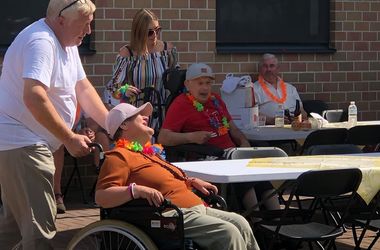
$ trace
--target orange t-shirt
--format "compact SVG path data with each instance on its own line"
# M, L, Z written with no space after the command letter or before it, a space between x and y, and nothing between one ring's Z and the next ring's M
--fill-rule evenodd
M161 192L165 198L170 200L175 205L182 208L187 208L202 204L203 204L202 200L189 189L184 181L177 177L177 179L174 174L164 167L165 166L175 172L180 176L184 176L179 169L172 166L157 156L145 156L143 153L135 152L122 148L117 148L108 152L107 151L105 160L100 170L96 189L105 189L116 186L126 186L133 182L137 184L153 188Z

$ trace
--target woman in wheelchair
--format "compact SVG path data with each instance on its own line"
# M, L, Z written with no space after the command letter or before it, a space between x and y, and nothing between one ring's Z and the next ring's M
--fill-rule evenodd
M126 103L122 103L111 109L106 121L108 133L116 142L116 148L106 153L106 157L99 174L95 197L97 204L105 208L115 207L137 198L147 199L151 205L158 206L166 199L183 210L184 224L184 233L186 238L190 238L203 249L259 249L249 224L243 217L235 213L223 211L205 206L202 200L192 192L193 188L198 190L207 195L211 191L217 193L217 189L214 185L196 178L190 178L179 168L164 160L162 146L148 143L153 135L153 129L147 126L148 118L151 114L153 108L149 102L138 108ZM170 216L176 214L173 209L163 214Z

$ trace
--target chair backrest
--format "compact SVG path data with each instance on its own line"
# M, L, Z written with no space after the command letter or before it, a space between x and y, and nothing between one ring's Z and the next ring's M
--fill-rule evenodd
M342 122L343 120L343 114L345 112L341 109L337 109L335 110L324 110L322 114L323 118L324 118L329 122Z
M288 156L286 152L279 148L275 147L244 147L240 148L232 148L227 151L226 154L225 158L228 159L242 159L255 158L276 157L286 157Z
M380 143L380 125L367 125L363 126L357 126L353 127L348 130L348 142L352 144L359 145L375 145Z
M320 198L330 198L332 197L350 193L355 193L361 182L362 176L360 169L354 168L349 169L341 169L327 170L309 171L304 173L299 176L296 181L296 186L294 190L294 195L303 196L315 197Z
M170 106L171 102L175 99L175 97L182 93L184 89L184 84L186 77L186 69L181 69L175 68L177 69L170 69L165 71L163 75L163 84L164 88L170 92L164 103L166 109Z
M329 129L322 129L316 130L310 133L306 138L301 150L300 155L304 154L305 150L314 145L324 145L341 144L345 144L347 139L347 129L345 128L333 128Z
M325 155L344 154L349 154L362 153L361 149L357 146L352 144L333 144L329 145L314 145L305 150L303 154L306 155Z
M302 104L304 109L307 113L308 115L312 112L317 113L321 115L323 111L329 109L328 104L325 102L321 100L305 100L301 102L303 103Z

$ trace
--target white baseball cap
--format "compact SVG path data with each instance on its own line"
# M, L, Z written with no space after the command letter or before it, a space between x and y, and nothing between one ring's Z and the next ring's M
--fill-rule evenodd
M137 108L131 104L125 103L121 103L117 105L109 111L109 113L106 119L106 129L110 136L113 138L116 132L122 123L127 119L137 114L140 114L144 116L150 116L152 113L153 109L152 105L148 102Z
M215 79L211 67L203 63L195 63L191 65L190 65L187 70L186 73L186 80L192 80L201 77L209 77L213 79Z

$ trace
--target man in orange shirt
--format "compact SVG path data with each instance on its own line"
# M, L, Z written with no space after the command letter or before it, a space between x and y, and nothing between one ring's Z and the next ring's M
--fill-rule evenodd
M116 141L116 148L106 153L106 157L99 174L95 197L96 203L105 208L118 206L136 198L147 199L151 205L159 206L164 199L170 199L172 203L181 208L184 214L184 229L185 237L190 238L202 248L211 249L259 249L249 224L243 217L235 213L223 211L204 206L202 200L191 191L194 188L206 194L210 191L217 193L217 189L214 185L196 178L191 178L186 175L183 170L164 160L160 145L149 143L153 134L153 129L147 126L148 118L151 114L153 109L149 102L138 108L126 103L122 103L113 108L110 112L106 121L108 134ZM172 210L166 213L174 213Z

